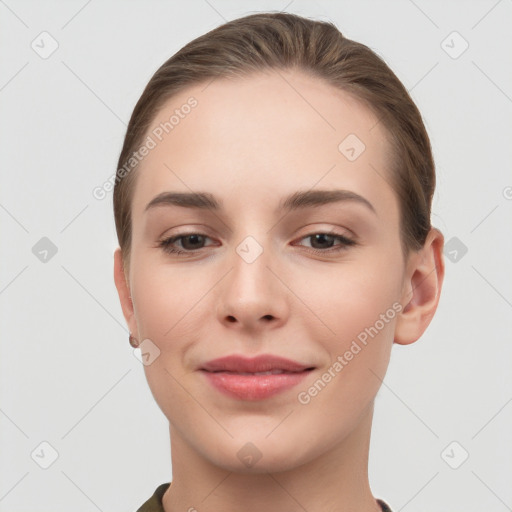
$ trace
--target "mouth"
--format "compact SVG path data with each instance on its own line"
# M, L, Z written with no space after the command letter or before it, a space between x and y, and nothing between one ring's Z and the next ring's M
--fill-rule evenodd
M291 371L279 369L275 369L267 371L257 372L244 372L225 370L217 370L213 371L201 370L210 373L222 373L226 374L251 376L268 375L289 374L293 374L307 372L314 370L314 366L303 370L297 371Z
M279 356L271 354L262 354L251 358L244 355L232 354L203 363L199 369L214 373L219 372L228 372L244 374L265 374L266 372L289 373L301 372L313 368L311 365L305 364Z
M315 368L309 367L300 371L287 371L279 369L275 369L262 372L243 372L224 370L211 371L203 370L202 372L213 389L220 392L229 398L247 401L259 401L270 398L280 393L290 390L300 384Z

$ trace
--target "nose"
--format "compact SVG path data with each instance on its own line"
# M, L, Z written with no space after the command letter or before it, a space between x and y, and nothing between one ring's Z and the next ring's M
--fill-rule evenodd
M283 325L286 321L289 309L289 291L283 283L286 279L280 278L279 263L270 250L249 237L240 244L230 259L230 271L220 283L217 311L219 321L229 328L243 330L254 331L260 329L271 329Z

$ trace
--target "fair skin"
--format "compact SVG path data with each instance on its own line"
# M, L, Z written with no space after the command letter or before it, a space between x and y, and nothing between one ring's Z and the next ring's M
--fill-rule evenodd
M123 270L120 248L115 251L114 277L124 315L131 332L140 341L148 338L160 349L160 356L144 368L153 396L170 423L172 482L163 499L165 512L196 510L207 512L306 510L310 512L379 511L368 482L368 456L374 399L386 372L393 343L411 344L423 334L436 311L444 275L442 233L432 228L422 249L403 259L400 244L398 200L386 177L388 147L383 126L371 112L346 93L297 71L282 71L255 75L245 79L216 79L209 85L191 86L164 104L148 133L194 95L199 104L141 162L132 205L132 240L130 268ZM251 357L262 353L279 355L316 367L298 387L258 402L230 398L211 387L197 368L208 360L234 353ZM366 327L374 326L382 314L388 314L388 321L328 384L305 405L296 396L314 385ZM288 211L278 209L280 202L295 191L348 189L369 201L374 211L360 200L346 200ZM162 191L211 193L223 206L218 210L162 204L145 211L146 205ZM367 147L355 161L349 161L337 147L348 134L355 134ZM250 264L235 250L248 235L254 238L264 251ZM180 238L172 246L190 253L185 256L167 253L157 242L182 233L205 235L205 239ZM262 456L251 468L242 462L237 454L250 441ZM358 242L343 246L338 238L315 239L314 234L331 232ZM393 304L402 310L390 319Z

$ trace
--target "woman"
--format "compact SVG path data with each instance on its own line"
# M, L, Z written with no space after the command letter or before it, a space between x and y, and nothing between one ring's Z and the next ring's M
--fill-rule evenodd
M162 483L139 511L284 511L387 511L388 504L372 495L368 479L368 457L374 400L386 372L393 343L411 344L423 334L436 310L444 277L443 234L430 223L431 202L435 186L435 170L429 139L417 107L390 68L368 47L343 37L334 25L283 13L260 13L231 21L192 41L162 65L149 82L133 112L119 160L114 193L114 210L119 247L115 252L115 281L133 347L140 347L148 384L170 426L172 482Z

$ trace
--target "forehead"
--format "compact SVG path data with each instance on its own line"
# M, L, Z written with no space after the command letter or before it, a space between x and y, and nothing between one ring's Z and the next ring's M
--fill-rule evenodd
M140 163L133 203L134 218L142 215L146 204L156 195L167 190L188 192L207 191L234 204L262 208L299 189L321 188L326 189L342 188L354 191L371 201L377 210L389 210L389 202L396 201L387 176L389 149L384 128L372 112L353 96L321 80L296 71L280 70L234 79L222 78L187 88L169 100L158 112L146 134L155 145Z

